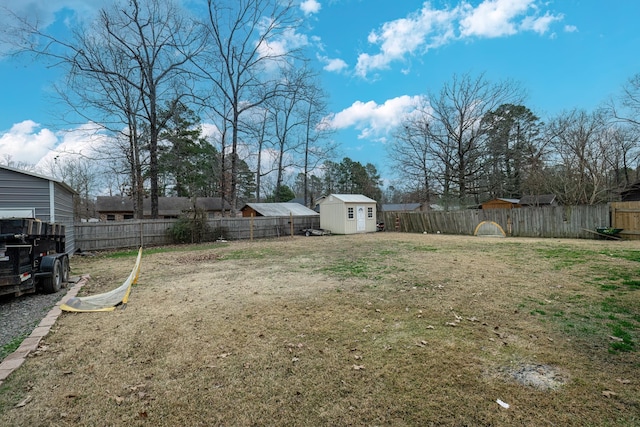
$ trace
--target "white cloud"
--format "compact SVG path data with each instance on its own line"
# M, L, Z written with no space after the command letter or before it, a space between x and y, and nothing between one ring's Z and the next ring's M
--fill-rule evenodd
M423 103L422 96L412 96L404 95L402 96L390 99L381 104L371 101L366 102L358 101L354 102L351 106L333 115L328 121L334 129L341 129L353 127L360 131L359 138L378 138L383 137L390 131L400 125L404 117L412 112L415 108Z
M434 9L429 2L425 2L419 11L408 15L407 17L384 23L379 30L372 31L367 38L370 44L379 46L379 53L360 53L354 72L361 77L366 77L372 71L386 69L394 62L403 62L408 55L420 55L429 50L457 40L474 37L490 38L508 36L524 31L533 31L539 34L545 34L554 22L563 20L562 15L540 10L546 4L541 0L485 0L475 7L465 0L454 8Z
M56 132L43 127L30 119L13 125L9 131L0 134L0 150L2 154L1 163L9 161L14 164L21 163L34 165L37 170L45 170L46 166L58 158L80 156L90 158L95 154L95 150L106 145L110 141L109 137L99 131L99 127L91 122L77 128Z
M321 4L316 0L305 0L300 3L300 8L306 16L319 12L321 8Z
M523 30L530 30L535 32L539 34L545 34L549 30L552 23L563 19L562 15L551 15L548 11L544 16L538 17L528 17L524 18L520 27Z
M477 36L482 37L498 37L517 33L517 26L513 19L528 11L532 6L533 0L484 0L477 8L473 9L460 21L461 33L463 37Z
M566 32L570 33L574 32L578 32L578 30L577 26L571 25L565 25L564 30Z
M324 56L316 55L317 59L324 64L323 69L329 72L340 72L348 68L348 64L343 60L339 58L331 58Z
M57 145L58 139L54 133L48 129L39 127L40 125L31 120L27 120L20 123L14 124L10 130L0 135L0 154L9 158L2 158L1 161L10 160L17 163L19 162L35 164L45 155Z
M429 3L425 3L420 11L405 18L385 23L379 31L372 31L367 38L370 43L380 45L380 53L372 55L365 53L359 55L355 73L363 77L371 70L387 68L392 61L402 60L406 54L413 54L420 50L425 50L446 43L453 35L453 29L452 25L453 19L459 12L458 8L451 10L432 10Z

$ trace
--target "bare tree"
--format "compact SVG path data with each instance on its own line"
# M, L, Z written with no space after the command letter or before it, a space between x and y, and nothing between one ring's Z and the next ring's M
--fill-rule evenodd
M604 115L600 112L590 113L580 110L574 110L560 114L549 122L548 130L554 154L548 176L548 185L563 203L570 205L587 204L591 205L608 201L609 189L608 174L610 170L608 158L613 143Z
M465 205L473 200L476 204L481 189L480 185L486 151L487 128L482 126L482 121L487 114L503 104L518 103L522 100L523 96L520 86L511 81L503 81L495 84L486 80L483 74L477 77L466 74L460 76L454 75L451 82L445 84L438 94L429 94L427 104L420 107L416 112L417 117L405 123L405 129L400 131L396 153L396 163L413 162L411 169L427 185L422 185L425 189L433 186L427 181L431 173L437 182L441 190L441 199L447 207L455 197L458 205ZM410 159L417 154L419 159Z
M423 203L427 206L431 204L431 196L436 192L434 180L435 172L438 168L434 154L434 148L428 121L424 120L429 116L421 114L406 119L402 127L398 129L392 142L387 149L387 154L393 163L396 176L404 183L403 187L415 190L414 195L419 198L414 202Z
M241 115L261 105L275 93L279 85L277 73L273 73L272 67L282 63L294 55L297 49L286 47L282 50L274 49L271 43L300 24L295 17L296 9L292 1L266 0L207 0L208 10L207 25L210 36L209 54L206 60L200 63L200 71L211 84L214 98L225 100L220 103L210 103L209 107L225 122L224 128L231 130L230 147L231 166L230 179L230 203L235 214L237 207L237 198L239 147L242 128Z
M444 164L445 192L450 191L449 182L457 184L457 196L461 204L467 204L469 195L475 195L477 204L478 188L473 187L483 166L482 162L486 131L481 125L482 120L488 112L496 109L503 104L519 102L522 98L522 93L518 85L510 81L505 81L493 84L486 80L483 74L475 78L467 74L460 76L454 75L451 83L445 84L438 95L429 95L429 104L432 109L428 110L430 127L430 136L434 142L436 154Z
M43 31L25 18L21 20L27 37L39 39L42 43L30 45L31 51L45 56L55 61L55 65L67 67L69 87L75 92L74 96L66 95L65 99L81 117L90 118L95 114L101 120L93 120L112 129L116 123L127 127L123 133L129 141L132 164L132 186L140 198L140 162L136 160L142 135L146 140L149 157L149 176L152 218L158 215L158 138L164 124L159 117L159 109L176 104L191 93L191 76L189 69L192 60L203 48L205 40L198 25L186 17L185 12L170 0L130 0L115 3L112 7L104 8L99 11L98 17L89 29L77 27L69 40L61 40Z
M638 179L637 171L640 166L637 161L640 157L640 151L638 147L638 142L640 142L640 73L633 75L623 86L620 93L616 98L609 101L607 108L613 122L619 125L616 129L615 135L616 145L616 157L614 167L618 170L617 179L617 184L622 187L627 186ZM630 172L636 168L636 173Z

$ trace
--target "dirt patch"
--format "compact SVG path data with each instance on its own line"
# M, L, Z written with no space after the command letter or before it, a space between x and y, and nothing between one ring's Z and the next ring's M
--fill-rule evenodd
M640 360L636 351L618 351L611 347L613 333L632 349L638 339L639 295L632 287L638 267L639 243L576 240L500 239L438 235L411 235L386 232L365 235L305 237L144 250L139 284L133 288L127 308L110 313L63 313L37 355L31 358L0 387L0 425L168 425L212 426L221 425L552 425L634 425L640 420L640 385L635 379ZM73 274L90 274L91 279L82 292L87 295L110 291L126 278L135 260L134 253L72 259ZM511 405L507 411L495 403L500 398ZM27 405L15 407L29 397Z
M509 374L515 381L525 386L531 387L535 389L545 391L552 390L556 390L566 383L567 381L557 368L547 365L542 365L526 364L510 371Z

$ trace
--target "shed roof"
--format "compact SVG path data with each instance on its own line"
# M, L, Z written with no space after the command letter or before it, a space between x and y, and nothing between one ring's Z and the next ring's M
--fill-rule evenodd
M78 192L72 188L62 180L52 177L50 177L33 172L15 168L4 165L0 165L0 168L10 171L30 176L57 183L67 190L73 194L78 194Z
M331 194L320 202L321 203L325 201L332 196L337 199L343 202L348 203L376 203L376 201L365 196L360 194Z
M318 213L298 203L285 202L281 203L248 203L240 210L244 210L247 206L264 216L287 216L291 215L296 216L304 216L319 215Z

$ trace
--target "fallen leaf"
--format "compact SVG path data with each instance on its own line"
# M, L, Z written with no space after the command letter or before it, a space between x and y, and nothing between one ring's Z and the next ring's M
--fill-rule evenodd
M227 357L231 355L233 353L223 353L221 354L215 357L220 358L222 359Z
M618 394L614 392L609 390L606 390L602 392L602 394L603 396L609 398L617 395Z
M291 360L293 363L298 362L300 359L297 357L293 357Z
M123 403L124 399L124 398L119 396L115 396L114 399L117 405L119 405Z
M362 356L360 355L354 355L354 359L359 360L363 359L362 358Z
M457 326L457 324L453 322L449 322L445 323L446 326L450 326L455 327Z
M429 325L425 328L428 329L435 329L435 327L431 325Z
M363 370L365 369L364 365L355 365L354 363L353 368L355 370Z
M630 384L631 382L631 380L618 378L615 380L622 384Z
M27 396L27 397L17 404L15 406L16 408L20 408L25 406L32 400L32 396L30 395Z
M610 339L617 342L623 342L623 339L615 336L609 336Z

